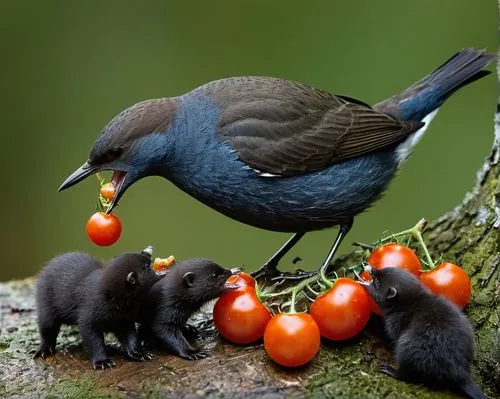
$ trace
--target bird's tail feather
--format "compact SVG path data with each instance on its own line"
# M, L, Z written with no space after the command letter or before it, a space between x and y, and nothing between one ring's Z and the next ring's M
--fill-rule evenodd
M443 101L457 90L491 73L492 72L481 70L497 56L493 53L487 53L483 50L470 49L464 49L455 54L442 65L436 69L430 74L415 85L438 85L442 93Z
M461 88L491 73L492 72L481 70L497 56L493 53L488 53L483 50L479 50L471 48L467 48L460 51L455 54L444 63L428 75L401 93L376 105L375 108L399 118L407 120L421 120L431 112L439 107L448 97Z
M466 383L461 386L462 391L470 398L473 399L489 399L482 391L473 381L469 379L469 380L465 382Z

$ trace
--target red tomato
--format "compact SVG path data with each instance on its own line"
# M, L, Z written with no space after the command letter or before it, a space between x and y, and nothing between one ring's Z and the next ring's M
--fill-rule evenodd
M243 288L246 287L250 287L255 288L256 284L255 280L251 275L244 272L232 276L228 278L227 282L234 284L236 284Z
M420 276L420 281L434 293L445 296L446 297L457 305L462 308L469 303L472 290L470 279L464 270L460 267L452 263L446 262L441 264L431 271L423 272Z
M417 277L420 275L422 267L420 260L413 250L401 244L389 243L376 248L370 255L367 260L368 264L377 269L380 269L388 267L396 267L406 269Z
M100 246L108 246L114 244L120 237L122 228L121 223L117 216L113 214L106 214L102 212L97 212L91 216L86 225L86 231L89 238L96 244Z
M105 199L110 202L113 198L115 194L115 188L113 184L111 183L107 183L103 185L102 185L100 189L100 195Z
M318 325L321 335L326 338L333 340L344 340L352 337L361 332L368 322L371 310L370 307L369 295L361 285L351 279L345 278L339 278L335 282L332 288L325 293L317 297L310 307L310 314Z
M387 267L395 267L402 268L407 270L418 278L420 276L422 267L420 260L413 250L403 245L394 243L389 243L378 247L371 253L367 260L368 264L376 269L381 269ZM383 313L370 296L371 308L373 312L379 315ZM373 280L369 272L363 271L360 276L364 280L370 282Z
M229 341L239 344L247 344L256 341L262 337L266 326L272 316L265 306L261 303L257 297L254 289L250 287L243 287L241 288L224 294L219 298L214 307L213 313L214 323L221 335Z
M373 298L369 295L369 307L372 312L380 316L383 316L382 310L380 308L376 303Z
M320 347L320 332L318 326L311 315L304 313L290 314L281 313L274 316L268 324L264 333L264 348L271 359L281 365L289 367L294 367L304 365L313 359Z

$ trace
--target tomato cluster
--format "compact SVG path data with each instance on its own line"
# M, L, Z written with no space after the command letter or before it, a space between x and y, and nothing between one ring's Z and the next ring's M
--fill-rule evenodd
M432 269L427 271L422 269L422 265L419 259L413 250L400 244L390 243L376 248L367 259L367 263L375 269L381 269L387 267L397 267L405 269L419 278L422 284L435 294L442 295L461 308L465 307L469 302L472 290L471 282L465 271L460 267L452 263L448 262L443 263ZM382 315L381 310L370 297L372 312ZM363 272L360 277L366 281L371 281L372 279L368 272Z
M313 359L319 349L321 336L334 340L342 340L352 337L360 332L367 324L370 314L369 297L365 290L356 281L346 278L339 278L328 291L318 297L311 307L310 314L304 313L279 313L273 316L263 303L259 299L255 290L255 280L246 273L241 273L238 277L231 277L230 283L240 284L239 288L220 297L214 308L214 323L222 336L233 343L242 344L251 343L263 338L265 349L270 358L281 365L289 367L296 367L307 363Z
M229 282L241 287L220 297L214 308L214 322L222 336L233 343L246 344L255 342L263 338L264 348L270 358L279 364L288 367L296 367L306 364L314 358L320 347L320 337L337 341L349 339L360 333L367 325L371 312L381 315L381 311L361 284L352 279L344 277L336 279L326 291L318 295L309 307L309 313L295 313L295 293L292 297L291 309L289 313L279 313L273 316L256 294L256 282L249 274L243 273L231 277ZM388 243L375 248L367 258L367 263L375 269L391 267L403 268L413 274L434 293L445 296L462 308L468 303L471 293L471 283L466 273L459 266L449 263L444 263L429 271L422 270L422 263L413 250L406 246L396 243ZM367 282L372 280L370 273L363 272L359 277ZM280 293L268 294L266 298L294 292L293 288Z

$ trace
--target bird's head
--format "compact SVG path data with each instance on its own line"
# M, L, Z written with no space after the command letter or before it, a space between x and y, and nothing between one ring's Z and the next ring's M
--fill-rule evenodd
M169 155L168 140L168 132L174 119L177 107L176 99L155 99L138 103L124 110L108 123L94 142L88 160L65 180L60 187L59 191L66 189L78 183L91 175L101 171L113 171L112 183L115 189L115 194L107 211L109 214L128 187L141 178L157 174L160 166Z

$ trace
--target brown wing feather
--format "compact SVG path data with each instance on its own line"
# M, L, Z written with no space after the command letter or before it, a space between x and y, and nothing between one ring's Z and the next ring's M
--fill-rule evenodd
M261 172L288 176L311 171L319 170L344 160L381 149L403 140L407 135L422 126L421 122L398 120L386 114L376 111L357 100L336 96L303 84L274 78L255 77L225 79L207 84L202 88L222 111L217 132L219 138L237 151L239 158L249 166Z

